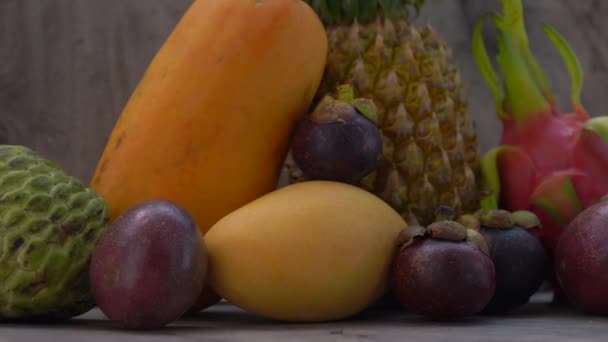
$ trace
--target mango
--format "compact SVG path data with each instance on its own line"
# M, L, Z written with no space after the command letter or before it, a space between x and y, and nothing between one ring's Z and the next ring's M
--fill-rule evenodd
M223 298L249 312L275 320L298 322L314 322L344 319L365 309L386 293L392 261L397 252L397 238L401 229L408 226L401 216L377 196L348 184L325 181L311 181L291 185L267 194L227 215L214 225L205 236L209 259L209 285Z

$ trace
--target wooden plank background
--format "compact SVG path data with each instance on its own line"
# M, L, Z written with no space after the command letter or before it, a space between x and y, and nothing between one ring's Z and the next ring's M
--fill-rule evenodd
M192 0L0 0L0 142L26 145L61 163L70 173L88 181L116 119L149 62ZM550 23L566 36L578 52L585 71L584 103L593 116L607 114L608 100L606 85L608 78L608 20L608 2L597 0L524 0L530 29L530 40L562 105L568 106L570 81L560 58L539 27L541 22ZM485 12L499 8L500 0L430 0L418 21L434 25L452 46L455 59L463 71L465 84L471 99L471 114L476 120L483 152L497 143L500 126L494 116L491 99L472 61L470 50L470 34L476 18Z

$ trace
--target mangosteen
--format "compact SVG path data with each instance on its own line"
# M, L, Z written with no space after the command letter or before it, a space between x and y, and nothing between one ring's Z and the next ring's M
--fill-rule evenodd
M581 310L593 314L608 315L608 202L600 201L584 210L571 221L561 235L556 246L555 261L555 270L557 279L563 292L570 303Z
M296 124L292 144L292 155L295 162L306 178L313 180L320 180L335 181L347 183L356 183L376 169L382 154L382 138L379 129L375 123L377 113L373 101L365 99L354 99L354 90L348 86L339 87L337 99L327 96L319 103L314 111Z
M485 238L489 246L490 256L494 263L496 272L496 288L494 296L483 312L490 314L498 314L510 312L528 303L531 296L541 287L546 275L547 256L541 241L530 231L540 227L540 221L536 215L528 211L509 212L504 210L479 211L476 216L469 215L458 219L470 228L476 228Z
M393 293L403 307L415 313L434 319L446 319L461 318L480 313L487 305L493 296L496 284L494 264L489 256L488 247L483 236L474 230L468 229L460 223L449 220L439 220L425 228L420 226L410 226L402 231L399 238L400 250L393 263L391 280Z

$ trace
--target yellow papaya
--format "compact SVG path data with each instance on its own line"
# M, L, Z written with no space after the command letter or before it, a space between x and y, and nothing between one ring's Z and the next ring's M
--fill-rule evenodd
M275 189L295 121L308 110L323 75L327 53L327 39L321 20L303 0L196 0L186 12L148 67L117 121L97 166L90 186L106 198L112 220L138 202L151 199L171 200L185 207L195 218L204 233L218 220L235 209Z

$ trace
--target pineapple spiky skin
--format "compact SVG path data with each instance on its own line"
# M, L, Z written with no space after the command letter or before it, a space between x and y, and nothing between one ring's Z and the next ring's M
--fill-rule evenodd
M422 224L429 224L434 220L437 207L443 205L452 207L457 214L476 211L480 207L481 189L478 179L480 174L477 134L474 124L468 115L468 106L458 68L451 61L451 53L445 41L430 27L417 27L405 18L391 19L379 14L375 19L363 24L359 22L326 24L330 49L325 76L318 93L319 97L332 93L340 85L348 84L354 88L356 96L372 100L378 109L378 125L381 129L383 141L383 156L376 170L361 182L359 186L381 197L407 219L415 220ZM307 179L289 157L286 163L290 182L302 181Z

